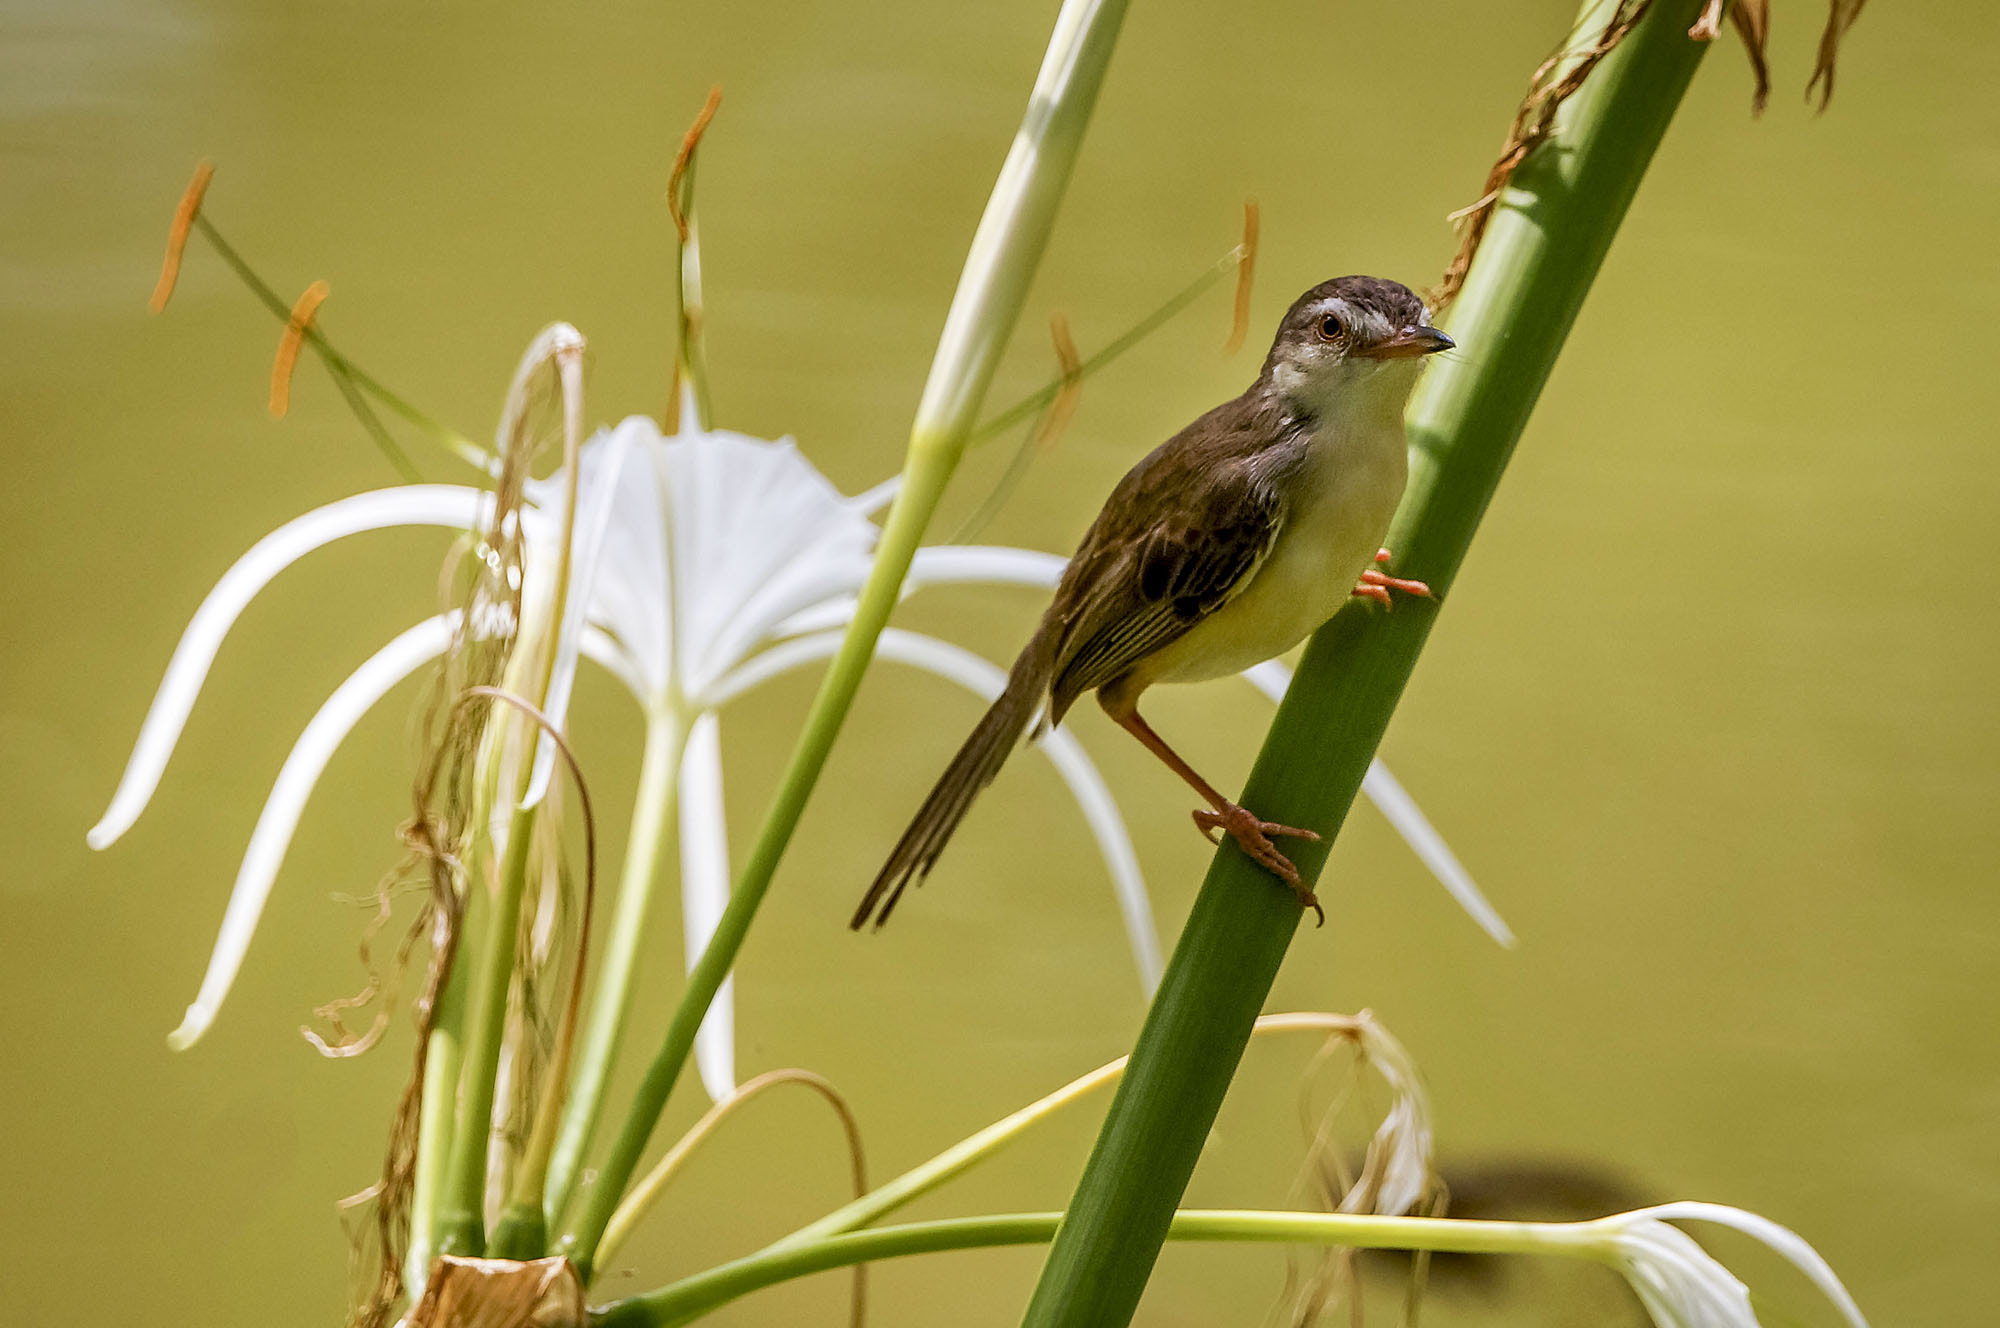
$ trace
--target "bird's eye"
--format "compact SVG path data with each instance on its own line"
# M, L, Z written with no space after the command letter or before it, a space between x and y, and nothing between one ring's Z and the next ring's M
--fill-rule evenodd
M1318 334L1323 340L1330 341L1338 340L1343 333L1343 327L1339 317L1332 315L1327 315L1320 320L1317 329Z

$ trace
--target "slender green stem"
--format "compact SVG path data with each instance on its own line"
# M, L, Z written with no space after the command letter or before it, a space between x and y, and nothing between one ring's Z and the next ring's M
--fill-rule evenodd
M1021 125L976 233L915 418L904 477L848 632L821 684L778 791L710 943L689 974L687 984L595 1188L566 1228L559 1250L573 1259L588 1281L600 1236L638 1164L692 1046L703 1017L734 962L852 702L926 527L960 456L1003 348L1014 327L1073 167L1123 16L1125 0L1066 0Z
M411 1199L410 1245L405 1264L405 1280L413 1299L420 1294L433 1256L437 1253L439 1207L445 1166L451 1147L456 1096L462 1064L469 964L462 962L468 934L462 917L458 942L460 959L451 964L432 1014L421 1094L419 1130Z
M623 1039L650 912L659 891L660 861L676 814L678 777L688 729L681 716L670 708L649 714L615 917L604 934L606 947L579 1049L574 1079L552 1163L546 1209L552 1226L569 1206L600 1118L604 1092Z
M508 992L513 974L521 906L537 813L535 808L516 807L511 818L497 888L487 900L491 914L485 919L477 969L469 990L468 1019L456 1113L439 1207L437 1251L444 1254L479 1255L485 1251L483 1208L488 1143ZM468 911L480 894L475 890L468 901Z
M1049 1212L938 1220L830 1236L801 1246L771 1249L719 1266L655 1291L607 1305L593 1320L597 1328L663 1328L688 1322L734 1299L776 1283L851 1264L922 1253L1047 1242L1056 1234L1063 1214ZM1188 1210L1174 1213L1167 1232L1169 1240L1280 1243L1485 1254L1547 1254L1611 1262L1611 1235L1600 1223L1511 1222L1295 1212Z
M1706 47L1686 37L1701 0L1657 0L1635 30L1559 111L1554 138L1531 153L1506 191L1448 326L1464 351L1432 367L1411 408L1413 477L1392 537L1401 572L1446 590L1635 189ZM1300 920L1299 904L1231 845L1224 847L1206 877L1024 1319L1033 1328L1115 1328L1129 1322L1260 1008ZM1290 851L1308 882L1315 880L1437 613L1437 604L1419 600L1385 615L1351 607L1315 635L1242 797L1262 817L1319 831L1325 840ZM1579 30L1594 36L1616 10L1613 0L1592 0Z

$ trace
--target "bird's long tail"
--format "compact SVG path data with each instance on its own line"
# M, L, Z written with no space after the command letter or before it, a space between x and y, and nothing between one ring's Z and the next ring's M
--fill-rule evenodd
M866 893L849 923L857 931L872 921L877 928L885 924L907 886L923 880L968 811L976 795L994 779L1046 697L1053 661L1044 632L1038 632L1014 663L1006 687L966 739L910 823Z

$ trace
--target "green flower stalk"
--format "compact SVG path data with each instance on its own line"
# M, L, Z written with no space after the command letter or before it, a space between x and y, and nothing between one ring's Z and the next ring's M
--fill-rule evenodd
M1411 479L1390 538L1402 571L1446 593L1585 294L1706 47L1686 35L1703 7L1697 0L1658 0L1555 114L1551 136L1532 149L1506 183L1447 327L1465 351L1433 367L1410 405ZM1256 1017L1297 927L1300 906L1234 847L1224 846L1209 871L1023 1321L1034 1328L1114 1328L1130 1321ZM1241 800L1271 820L1318 829L1329 842L1346 813L1439 609L1421 601L1385 616L1350 607L1315 634ZM1582 51L1631 16L1629 3L1589 0L1578 23ZM1294 859L1310 883L1324 864L1328 843L1299 846Z
M558 1246L589 1278L603 1231L635 1170L693 1045L702 1019L731 968L857 692L927 525L966 445L998 360L1018 318L1081 145L1122 21L1125 0L1065 0L1026 112L975 235L916 416L902 483L844 640L823 680L770 810L706 951L691 971L660 1048L648 1066L629 1113L592 1190L580 1198Z

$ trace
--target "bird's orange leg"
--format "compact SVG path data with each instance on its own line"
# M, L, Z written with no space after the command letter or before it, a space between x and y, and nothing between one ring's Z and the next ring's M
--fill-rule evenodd
M1204 836L1215 842L1213 831L1219 829L1229 834L1250 858L1285 882L1304 905L1315 911L1319 925L1324 925L1325 915L1311 888L1304 884L1295 865L1271 843L1271 836L1285 836L1317 841L1320 837L1316 832L1261 820L1247 809L1227 799L1179 756L1136 711L1136 697L1125 695L1114 682L1096 693L1103 709L1197 792L1214 810L1195 810L1191 817Z
M1425 582L1393 577L1372 568L1362 573L1351 595L1378 600L1387 610L1393 607L1390 591L1395 590L1427 598L1433 593ZM1377 564L1385 564L1391 559L1391 551L1385 548L1378 551L1374 560Z

